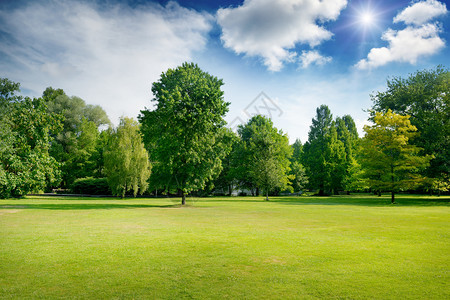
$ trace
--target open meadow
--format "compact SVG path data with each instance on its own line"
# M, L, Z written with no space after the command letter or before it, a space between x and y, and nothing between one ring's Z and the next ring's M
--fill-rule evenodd
M47 197L0 200L0 298L74 298L109 299L114 298L153 299L215 299L219 298L240 299L284 299L293 298L320 299L450 299L450 198L400 195L396 199L397 205L390 205L390 196L355 195L326 197L272 197L268 203L261 197L239 197L187 198L187 207L179 207L180 198L135 199Z

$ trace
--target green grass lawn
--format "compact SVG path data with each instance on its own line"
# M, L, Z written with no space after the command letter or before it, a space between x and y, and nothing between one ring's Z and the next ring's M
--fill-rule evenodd
M42 197L30 197L18 200L0 200L0 298L100 298L214 299L218 298L249 299L327 298L342 299L450 299L450 198L441 197L397 196L397 205L390 205L390 196L354 196L316 197L273 197L269 203L255 197L189 198L187 207L178 207L179 199L46 198Z

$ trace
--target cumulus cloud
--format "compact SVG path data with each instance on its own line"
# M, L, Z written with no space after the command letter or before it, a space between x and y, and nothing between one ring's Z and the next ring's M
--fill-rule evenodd
M372 48L369 53L366 59L360 60L355 66L360 69L369 69L385 65L391 62L403 62L413 64L421 57L435 54L440 50L445 47L445 42L439 35L441 29L437 23L425 23L435 17L443 14L447 12L445 5L434 0L428 0L417 2L403 10L394 18L394 22L404 22L409 25L405 29L399 30L389 29L383 33L382 39L388 42L388 47Z
M413 4L409 6L400 13L394 18L394 23L401 22L408 24L421 25L425 23L438 16L443 15L447 13L446 5L436 0L425 0L427 1L418 2Z
M412 27L408 27L403 30L397 31L390 29L383 34L382 39L387 41L389 45L388 47L372 48L369 53L367 59L364 59L358 62L357 67L361 69L364 69L381 66L391 62L403 62L415 64L420 56L431 55L437 52L445 46L444 41L438 36L439 28L434 24L426 24L418 28Z
M30 2L13 10L0 11L0 26L3 32L0 45L0 67L6 76L13 80L21 82L23 87L39 96L47 86L64 89L68 94L80 96L89 103L102 105L114 122L120 115L136 116L144 106L149 106L152 95L150 89L152 82L158 79L161 72L190 59L193 53L204 48L208 33L211 27L212 16L182 7L173 1L164 6L152 4L131 8L118 3L108 5L84 1L49 1Z
M311 50L313 51L303 51L300 57L300 61L302 66L302 68L308 68L311 64L322 65L327 64L325 63L331 62L332 58L323 56L316 50Z
M217 13L217 21L222 29L222 39L224 46L231 49L239 54L262 57L266 66L273 71L279 71L285 62L293 62L298 54L292 50L298 44L305 44L314 47L331 38L333 34L324 28L321 24L326 21L336 20L342 9L346 7L347 0L245 0L242 6L220 9Z

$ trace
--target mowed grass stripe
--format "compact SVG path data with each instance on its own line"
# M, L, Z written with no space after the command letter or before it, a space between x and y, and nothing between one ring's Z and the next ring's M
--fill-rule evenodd
M0 200L0 294L2 298L151 298L174 299L182 298L209 299L219 298L248 299L324 298L379 299L450 299L449 281L449 227L450 219L449 198L439 197L399 196L397 205L390 205L388 196L379 198L368 195L325 197L273 197L269 203L258 197L222 198L188 198L188 207L178 207L179 199L140 199L48 198L34 197L18 200Z

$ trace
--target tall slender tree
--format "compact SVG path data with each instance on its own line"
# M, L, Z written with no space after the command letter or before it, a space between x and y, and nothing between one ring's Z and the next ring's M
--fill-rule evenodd
M139 123L129 118L121 118L119 126L115 130L110 128L110 136L104 153L105 171L109 185L114 194L123 198L126 192L132 190L135 197L139 191L141 194L147 190L148 184L147 180L150 176L150 164L148 154L144 146L139 128Z
M290 166L291 170L289 174L292 176L291 183L294 192L300 192L306 187L309 182L308 178L306 174L306 170L303 164L304 155L303 150L303 146L300 139L296 139L296 141L292 144L291 149L292 147L293 154L290 160L291 164Z
M312 121L308 135L308 141L304 144L305 165L307 169L307 173L309 178L310 186L319 190L319 195L324 195L326 191L331 190L332 160L331 129L333 125L333 120L332 115L327 105L321 105L316 111L316 116Z

